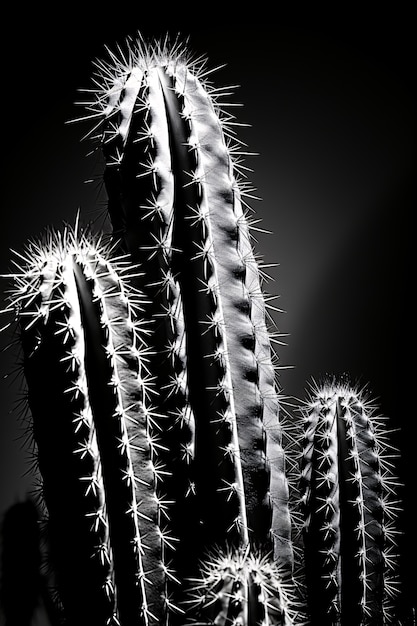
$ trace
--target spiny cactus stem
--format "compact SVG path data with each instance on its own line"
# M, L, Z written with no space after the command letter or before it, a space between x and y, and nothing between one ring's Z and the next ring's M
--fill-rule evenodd
M29 295L33 290L38 294L36 299L29 298L30 304L25 317L20 320L24 368L28 389L28 399L32 415L31 430L36 443L38 466L42 476L42 501L46 504L45 513L49 532L51 557L57 565L57 581L63 588L62 597L66 601L70 621L78 612L77 601L83 603L88 596L90 603L79 618L79 624L89 623L94 605L98 603L94 613L98 625L104 622L113 615L114 599L110 590L112 583L111 565L100 559L99 545L108 550L107 530L104 526L94 530L86 513L103 505L103 496L96 442L86 390L83 362L82 331L75 283L69 258L59 260L53 256L45 262L45 258L37 259L36 254L24 280ZM74 562L81 568L77 581L80 587L77 597L67 589L73 587ZM45 394L45 380L50 387ZM78 415L84 418L78 422Z
M86 350L86 372L89 388L89 395L95 421L97 425L97 435L101 452L103 475L106 491L111 495L106 502L110 521L110 534L113 545L114 568L116 577L115 581L118 591L118 608L122 624L139 617L141 611L146 615L147 605L144 583L144 575L140 554L141 548L140 544L132 549L132 539L141 540L137 526L132 532L132 524L137 525L137 517L126 515L126 503L136 500L129 492L135 487L126 480L121 482L120 475L125 469L121 463L124 457L119 454L112 437L118 429L114 417L117 413L118 403L117 395L111 385L111 371L109 367L109 361L103 348L107 343L103 328L100 324L100 313L98 303L94 303L91 292L91 288L80 266L75 261L73 266L81 307L81 314L84 330Z

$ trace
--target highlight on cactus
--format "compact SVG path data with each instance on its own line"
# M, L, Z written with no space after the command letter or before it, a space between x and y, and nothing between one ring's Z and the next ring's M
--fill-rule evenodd
M93 235L93 227L65 226L62 232L47 231L40 239L29 242L14 264L8 312L14 313L21 347L36 467L40 477L39 505L42 510L56 621L73 625L168 626L271 626L299 624L378 624L390 614L382 594L393 595L395 586L388 576L391 566L391 518L396 516L384 494L394 489L374 418L358 392L342 385L317 389L318 399L310 402L301 472L286 447L296 448L299 420L286 411L277 378L279 361L272 344L281 342L270 309L278 311L265 291L266 267L254 252L254 232L260 229L248 203L256 197L246 178L246 146L234 135L239 125L226 102L232 88L214 88L206 57L194 57L180 40L146 43L139 35L98 62L82 120L94 121L87 134L104 158L104 180L112 233ZM292 493L301 494L302 508L291 510Z

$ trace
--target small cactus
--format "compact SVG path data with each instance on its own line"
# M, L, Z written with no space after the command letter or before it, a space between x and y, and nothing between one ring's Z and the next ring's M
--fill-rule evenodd
M194 606L195 624L241 625L246 624L250 625L287 626L298 623L301 613L294 594L293 586L279 566L266 557L250 553L248 549L244 551L216 552L206 558L201 568L200 577L194 580L189 594L193 597L188 602Z
M320 385L314 386L309 400L305 407L305 432L301 466L300 492L304 522L303 534L308 602L313 624L372 625L395 623L392 617L392 601L396 594L395 520L398 506L395 496L397 483L392 471L393 450L389 444L383 418L378 415L365 390L342 381L330 380Z

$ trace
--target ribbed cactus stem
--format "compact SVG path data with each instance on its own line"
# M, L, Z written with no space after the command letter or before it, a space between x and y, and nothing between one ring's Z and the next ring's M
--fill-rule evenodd
M306 411L305 440L302 463L301 493L305 520L304 532L306 573L310 607L313 624L369 625L390 623L390 606L395 590L393 570L393 555L394 539L392 524L396 503L391 500L396 481L391 474L389 454L384 449L384 435L381 429L382 419L378 417L363 391L343 383L331 382L315 389Z
M210 555L202 566L200 577L194 581L194 585L191 591L193 598L189 603L195 606L195 619L190 620L190 624L228 626L290 626L303 623L299 619L292 587L285 582L285 573L281 572L279 566L267 557L249 553L249 549L238 552L230 551L226 553L221 551Z
M0 587L0 605L3 610L5 626L30 626L33 622L33 617L39 605L39 596L41 591L42 583L40 572L41 559L40 544L40 533L37 510L31 500L21 502L17 502L6 512L1 527L2 549Z
M243 208L245 189L240 183L238 150L229 141L234 122L220 107L222 90L213 89L207 80L206 59L194 61L182 43L147 46L140 39L129 43L127 52L119 57L111 53L109 62L98 61L97 100L88 107L93 109L106 161L105 179L113 228L135 260L139 260L148 279L144 288L152 303L148 315L159 320L169 307L168 320L157 325L152 371L160 372L161 355L170 341L166 323L185 328L187 398L193 410L193 457L188 482L195 488L197 517L188 527L184 545L194 536L193 554L199 558L204 550L216 544L244 546L249 542L273 553L291 571L290 527L278 411L278 398L269 335L265 318L267 304L262 291L260 270L252 250L247 219ZM161 285L181 291L175 312L162 301L156 287ZM169 417L173 410L161 393L158 408ZM173 524L182 532L173 512Z
M73 303L78 301L74 277L71 273L72 256L62 258L46 257L24 270L21 279L25 293L22 307L19 313L24 361L24 370L28 388L28 400L33 418L32 428L37 447L39 469L42 475L43 497L47 507L52 559L57 562L57 577L70 620L80 611L74 604L75 593L72 588L75 572L83 564L77 582L80 586L79 599L85 602L89 596L99 606L103 623L114 614L113 574L107 558L102 558L109 550L107 521L91 530L92 523L88 516L91 511L103 511L104 504L101 468L86 383L80 311ZM92 616L87 605L84 613L88 621ZM102 546L101 554L96 554L97 546Z
M171 575L166 553L171 541L165 522L167 505L161 486L166 471L159 459L158 419L149 402L150 387L144 329L136 316L143 304L143 295L127 286L126 275L136 271L122 259L109 261L111 249L86 236L67 229L63 236L51 235L47 241L29 244L20 272L14 275L15 285L10 308L16 308L19 321L34 440L37 447L39 469L42 476L42 494L47 512L51 557L69 624L148 624L168 612L167 580Z

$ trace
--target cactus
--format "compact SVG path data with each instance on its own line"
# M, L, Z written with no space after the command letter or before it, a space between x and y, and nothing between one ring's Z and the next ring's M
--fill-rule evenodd
M177 479L185 473L173 456L171 477L164 484L168 499L176 504L170 511L170 524L181 539L172 559L183 576L195 572L195 564L188 564L189 554L199 558L216 543L245 547L248 542L268 553L291 573L290 527L278 415L278 400L259 269L252 251L244 198L248 191L240 181L239 147L230 141L234 120L221 111L220 101L223 92L210 87L205 60L192 61L182 44L146 46L139 40L129 46L128 56L111 56L109 64L98 62L96 99L90 105L99 121L95 127L105 159L104 178L108 195L108 207L114 233L122 239L121 247L140 266L146 277L140 284L150 304L144 318L157 320L152 337L151 371L156 374L158 412L169 417L183 413L188 399L192 412L192 438L181 443L188 448L189 481ZM190 481L196 496L184 515L184 495L190 492ZM170 455L182 440L173 429L175 420L170 428L174 437L169 442ZM197 513L197 519L186 529L183 523ZM167 349L172 351L172 363L167 362ZM186 350L180 353L176 346L185 346ZM186 378L189 391L183 391Z
M124 279L119 278L132 269L121 260L108 263L108 248L67 228L62 236L50 234L46 241L29 243L12 299L14 306L19 305L24 374L27 382L31 422L42 483L41 500L45 503L51 555L56 571L57 582L70 623L110 623L115 611L115 586L118 590L118 611L129 621L140 606L146 612L143 597L144 571L150 569L143 555L138 526L138 513L143 517L142 532L156 543L156 529L146 520L157 504L153 486L157 470L153 465L156 438L152 428L152 410L146 413L147 379L141 326L133 318L133 310L141 305L141 295L130 290L128 298ZM139 500L136 485L138 480L142 486ZM138 477L135 472L134 465L141 469Z
M305 433L301 467L300 493L304 518L303 531L308 602L313 624L360 624L373 625L394 623L392 615L392 600L396 593L395 521L398 505L395 497L397 482L392 472L393 450L388 442L385 421L378 413L365 390L341 380L333 379L312 387L311 396L305 407Z
M270 623L291 623L291 611L277 599L272 603L253 594L255 562L271 559L271 585L287 587L292 573L290 523L278 411L278 396L258 265L253 254L232 147L227 138L229 121L218 114L217 105L204 80L204 62L191 62L179 45L146 48L139 44L124 61L112 57L114 67L99 65L103 80L95 99L101 115L100 143L106 157L105 179L114 234L111 252L75 229L28 246L11 299L20 321L25 373L49 527L51 552L63 604L70 623L190 623L223 619L224 623L252 623L251 613ZM246 589L238 603L231 599L233 617L222 617L230 576L225 574L218 615L202 618L205 602L191 600L201 563L212 550L228 555L233 572L238 561L249 571L237 584Z
M389 509L382 492L392 487L374 429L375 421L362 406L360 394L342 385L323 388L308 417L300 483L305 547L305 580L309 590L307 610L299 596L297 529L300 511L290 512L289 481L296 465L287 462L283 443L297 444L290 418L282 419L280 390L276 380L277 358L271 344L278 338L269 313L270 297L264 292L265 268L254 254L248 202L254 193L245 181L244 146L235 137L235 118L225 112L227 89L214 89L205 57L193 58L181 41L147 44L139 37L98 62L85 118L96 121L90 132L104 158L104 176L112 234L99 236L77 225L30 242L18 259L7 311L14 311L19 327L32 430L41 482L40 501L46 525L57 613L70 625L171 626L197 625L266 626L301 624L371 624L388 614L381 590L393 594L395 585L385 573L391 566Z

